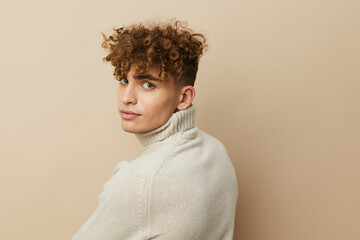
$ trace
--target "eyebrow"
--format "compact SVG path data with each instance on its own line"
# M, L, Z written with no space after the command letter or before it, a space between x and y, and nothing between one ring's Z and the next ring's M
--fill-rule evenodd
M160 81L160 79L153 76L154 75L148 74L144 74L146 75L133 75L133 77L136 81L137 80L147 79L155 81Z

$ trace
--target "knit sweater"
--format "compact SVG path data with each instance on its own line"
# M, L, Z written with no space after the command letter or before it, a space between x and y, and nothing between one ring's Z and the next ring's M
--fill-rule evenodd
M117 164L112 173L112 177L103 185L103 190L98 198L98 207L92 215L74 236L71 240L145 240L149 239L164 240L229 240L233 238L235 211L238 191L236 177L233 166L223 145L216 139L199 130L195 125L195 105L185 110L174 113L167 123L160 127L147 133L137 134L138 139L144 146L144 152L137 158L129 162L123 161Z

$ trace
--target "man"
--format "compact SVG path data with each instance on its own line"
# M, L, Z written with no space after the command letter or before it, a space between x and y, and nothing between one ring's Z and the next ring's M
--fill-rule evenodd
M109 50L109 55L103 60L110 61L115 68L114 75L119 82L118 91L118 104L124 130L135 134L145 148L141 156L129 162L124 160L115 166L110 180L105 183L103 190L98 199L98 207L73 238L73 240L117 240L146 239L169 240L228 240L233 238L235 211L237 196L237 185L235 172L224 146L218 141L195 127L195 106L191 104L195 95L194 83L200 58L206 45L204 36L196 33L177 22L173 24L159 24L152 26L136 25L115 29L115 33L108 38L104 35L103 47Z

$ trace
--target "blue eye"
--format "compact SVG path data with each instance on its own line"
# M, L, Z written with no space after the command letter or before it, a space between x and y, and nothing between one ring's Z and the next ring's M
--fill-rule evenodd
M150 83L145 83L143 84L144 88L148 89L152 89L156 87L152 84Z
M120 84L125 85L126 85L130 82L126 79L121 79L120 82Z

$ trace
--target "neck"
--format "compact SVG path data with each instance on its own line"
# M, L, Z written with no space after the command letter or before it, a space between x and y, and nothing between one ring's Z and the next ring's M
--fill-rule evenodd
M165 124L160 127L145 133L135 134L141 143L145 146L155 142L161 141L178 132L187 130L195 127L195 115L196 109L194 105L184 110L175 112Z

